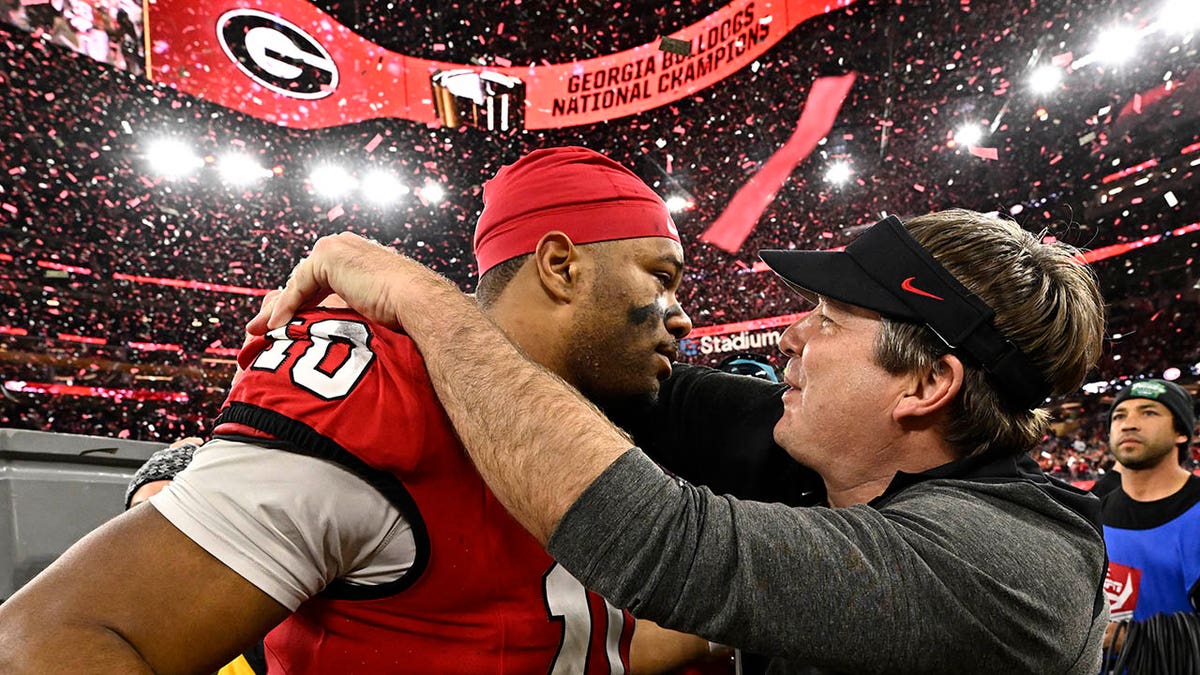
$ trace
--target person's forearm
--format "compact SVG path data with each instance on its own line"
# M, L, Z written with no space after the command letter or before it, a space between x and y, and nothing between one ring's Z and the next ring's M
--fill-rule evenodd
M98 625L70 624L60 620L38 621L29 615L39 612L0 612L0 624L5 627L0 633L0 672L17 675L53 672L71 672L154 673L153 669L131 644L115 631ZM14 596L19 606L21 600Z
M527 360L468 298L446 281L420 268L420 287L405 298L406 307L397 309L406 329L422 351L435 389L465 447L484 479L517 520L544 543L564 513L591 481L630 446L630 441L579 394L554 375Z
M100 673L120 673L130 675L152 675L155 671L131 646L117 635L109 631L64 631L47 636L50 640L43 639L34 644L28 642L3 648L3 652L0 656L0 672L12 675L40 675L48 672L77 673L91 672Z
M544 544L564 512L593 480L631 445L631 441L586 400L556 376L527 360L469 298L446 280L407 258L395 256L394 271L387 280L405 291L390 294L393 311L424 356L431 380L454 426L483 478L517 520Z
M143 505L117 516L83 538L0 606L0 673L47 673L212 673L266 633L289 612L199 547L149 505Z

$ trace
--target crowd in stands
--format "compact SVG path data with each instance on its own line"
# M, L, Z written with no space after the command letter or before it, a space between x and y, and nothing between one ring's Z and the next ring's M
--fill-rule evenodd
M937 40L919 31L892 36L889 20L940 21L944 10L864 1L793 32L755 66L662 109L589 127L508 135L472 129L435 129L387 119L311 132L277 127L139 80L126 54L126 72L73 55L30 19L73 12L74 3L29 7L6 0L0 6L0 136L6 139L0 161L0 373L5 383L48 383L95 388L96 395L51 395L4 384L0 425L162 441L206 432L234 370L233 353L264 289L276 287L316 237L348 228L396 246L471 290L474 270L470 241L484 179L534 146L580 143L603 151L634 169L664 195L684 194L694 206L676 215L689 255L683 297L697 327L800 312L802 302L754 265L758 248L842 245L884 213L914 214L953 205L1012 214L1026 227L1088 249L1129 242L1200 220L1200 207L1180 192L1178 204L1164 209L1162 198L1079 219L1095 203L1099 176L1142 157L1146 142L1127 132L1104 143L1062 142L1065 133L1106 132L1133 91L1162 81L1149 65L1133 67L1118 91L1112 82L1075 80L1070 98L1040 117L1034 102L1014 100L996 112L1019 83L1034 37L1048 24L1065 42L1083 44L1088 2L1067 10L1038 6L1018 16L1003 2L950 9L955 40ZM707 11L685 3L643 12L617 2L600 29L549 2L498 2L485 22L455 4L439 14L400 19L368 2L320 5L366 38L406 54L466 63L483 50L512 61L587 58L653 41L660 24L686 25ZM1194 264L1198 234L1095 263L1111 304L1109 351L1091 381L1109 382L1181 368L1181 381L1195 382L1200 355L1200 298ZM778 193L737 255L700 243L701 232L792 132L812 79L835 67L860 73L835 130ZM393 207L318 198L304 179L312 164L327 160L390 169L411 186L435 180L447 188L445 201L429 204L412 195ZM1087 419L1039 449L1045 467L1066 476L1088 476L1105 466L1102 394L1079 394ZM185 137L208 164L192 177L168 180L149 171L145 153L152 137ZM217 181L211 160L233 146L282 171L259 185L234 189ZM1000 158L988 162L947 142L955 126L982 116L1002 118L992 140ZM845 155L855 159L855 176L840 188L823 181L825 163ZM186 393L187 401L139 400L125 391ZM878 40L894 38L894 62L881 59ZM997 105L964 104L963 86ZM1174 143L1186 145L1200 134L1175 130ZM995 25L1026 26L997 36ZM1189 65L1175 65L1176 77L1187 76ZM1172 180L1190 180L1190 168Z
M1044 438L1040 447L1030 452L1047 474L1069 482L1083 482L1097 479L1113 468L1115 461L1108 447L1109 432L1108 419L1108 399L1094 397L1057 409L1065 419L1058 420L1053 426L1053 431ZM1193 443L1190 469L1200 468L1200 447Z

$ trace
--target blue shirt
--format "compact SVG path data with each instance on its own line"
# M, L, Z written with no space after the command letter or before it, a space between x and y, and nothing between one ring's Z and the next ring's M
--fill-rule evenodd
M1151 502L1139 502L1132 499L1121 489L1114 490L1103 498L1104 534L1110 561L1141 571L1133 619L1140 621L1160 613L1193 612L1200 589L1200 478L1192 475L1183 488L1170 497Z

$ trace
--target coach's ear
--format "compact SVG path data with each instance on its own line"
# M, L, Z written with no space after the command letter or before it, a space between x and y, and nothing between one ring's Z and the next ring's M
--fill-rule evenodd
M961 389L964 379L964 366L960 359L952 354L944 354L930 370L910 374L900 398L893 409L893 417L896 422L902 424L920 423L947 412Z
M581 273L587 262L585 253L573 243L569 236L560 231L551 231L541 237L533 254L533 259L540 282L547 294L557 302L568 303L577 296L580 286Z

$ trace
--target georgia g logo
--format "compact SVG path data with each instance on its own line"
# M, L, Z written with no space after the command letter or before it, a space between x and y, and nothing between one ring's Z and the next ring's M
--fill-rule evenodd
M225 13L217 21L216 31L220 43L227 56L249 77L270 90L285 96L301 99L319 99L330 95L337 86L339 79L338 70L330 54L318 41L290 22L269 13L251 9L235 9Z

